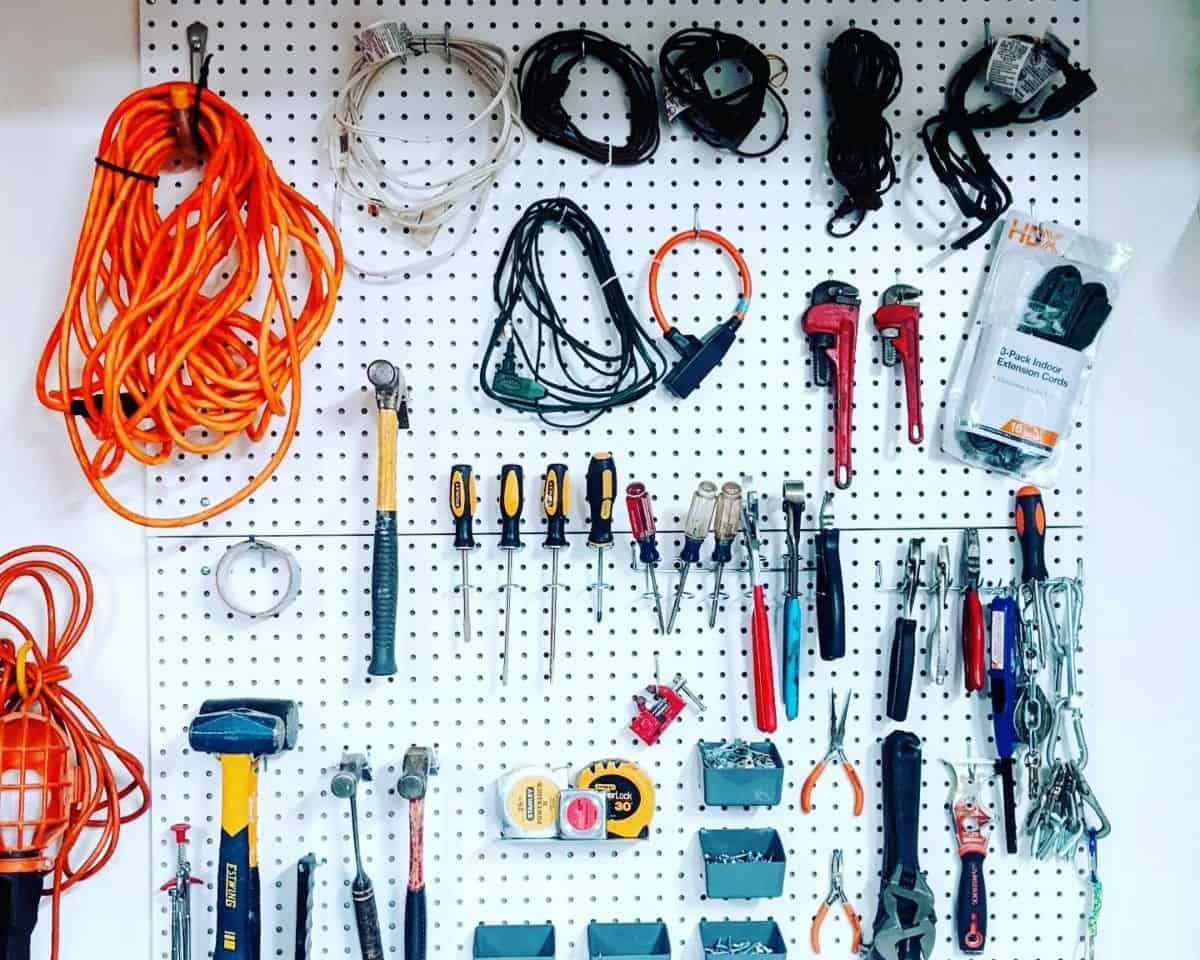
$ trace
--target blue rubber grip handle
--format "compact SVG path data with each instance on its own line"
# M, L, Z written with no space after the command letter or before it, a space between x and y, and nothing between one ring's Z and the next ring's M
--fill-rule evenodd
M218 894L216 900L216 942L213 954L214 960L254 960L257 954L255 914L257 910L253 900L255 892L251 879L249 844L249 827L244 827L235 833L221 832L218 859Z
M990 639L990 675L993 724L997 753L1000 758L1010 758L1014 756L1016 741L1014 721L1014 708L1017 694L1015 670L1018 611L1016 601L1007 597L997 597L989 603Z
M405 948L405 960L427 960L427 931L426 894L424 886L417 889L408 889L406 897L404 938Z
M368 672L371 676L389 676L396 674L395 642L398 572L398 550L395 512L381 511L376 514L372 576L372 654Z
M799 681L802 629L802 610L799 597L788 596L785 600L784 611L783 646L783 697L787 719L792 720L797 718L799 711Z

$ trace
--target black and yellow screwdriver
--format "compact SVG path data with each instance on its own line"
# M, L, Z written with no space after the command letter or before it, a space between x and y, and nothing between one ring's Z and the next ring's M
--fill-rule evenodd
M462 620L464 641L470 641L471 635L470 606L471 602L469 573L470 553L477 545L473 535L473 517L477 500L475 482L472 469L469 465L455 464L451 471L449 493L450 508L455 525L454 548L460 551L462 572Z
M595 593L594 604L596 622L601 622L604 603L603 593L612 586L604 584L604 549L613 545L612 522L616 483L615 463L609 452L597 452L591 456L586 476L586 498L590 513L590 523L588 546L596 549L596 579L592 587Z
M548 680L553 681L556 654L557 608L559 557L559 551L568 545L565 530L569 500L569 485L567 465L560 463L549 465L544 478L542 492L543 507L547 518L546 536L542 546L552 552L552 578L550 588L550 612Z
M506 573L502 683L507 685L509 676L512 591L513 587L513 554L523 546L520 536L520 522L524 504L523 493L523 471L520 465L506 464L501 469L500 482L501 534L499 546L506 554Z

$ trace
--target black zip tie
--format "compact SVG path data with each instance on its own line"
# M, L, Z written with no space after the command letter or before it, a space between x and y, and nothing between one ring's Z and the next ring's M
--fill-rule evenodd
M197 157L203 158L205 150L203 141L200 135L200 110L203 91L208 87L208 78L212 54L208 54L204 59L195 86L195 94L189 118L192 138Z
M157 186L160 179L158 175L151 175L124 167L106 160L96 155L94 161L97 165L131 178L150 183Z

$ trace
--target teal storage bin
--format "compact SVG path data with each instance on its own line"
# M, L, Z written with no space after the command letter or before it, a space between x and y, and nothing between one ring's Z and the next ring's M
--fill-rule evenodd
M593 960L657 960L671 957L669 934L664 922L641 923L601 923L593 922L588 925L587 936L589 957Z
M555 956L555 932L552 924L525 925L511 924L480 924L475 928L473 951L474 960L489 958L501 958L505 960L534 960L538 958L551 958Z
M786 866L786 856L779 833L773 829L725 829L713 830L701 829L699 833L699 843L705 866L705 880L707 897L714 899L746 899L778 897L782 895ZM711 858L721 855L739 855L747 852L761 855L765 859L745 862L711 862Z
M705 767L702 752L708 748L721 746L721 741L701 741L698 746L704 802L706 806L773 806L781 803L783 784L783 761L777 749L771 741L754 742L750 745L755 749L768 752L775 763L775 767L722 769Z
M778 924L773 921L702 921L699 926L701 943L705 959L711 954L718 941L723 945L730 943L763 943L772 951L768 954L746 954L767 958L771 960L785 960L787 953L786 945Z

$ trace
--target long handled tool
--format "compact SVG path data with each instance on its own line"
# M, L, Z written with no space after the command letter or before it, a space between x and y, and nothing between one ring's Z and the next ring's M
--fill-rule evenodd
M845 656L845 605L840 550L840 531L835 526L832 492L825 491L819 514L819 528L815 537L816 555L816 606L820 655L822 660L836 660Z
M956 901L957 946L964 952L973 954L982 952L986 943L987 925L987 909L985 875L983 863L988 850L991 818L981 801L978 768L992 770L994 766L990 761L969 759L959 762L942 761L951 775L951 815L962 865Z
M339 768L331 780L330 789L334 796L349 801L352 835L356 872L351 884L351 891L361 955L364 960L383 960L384 955L375 894L372 882L364 870L361 851L357 802L357 789L360 782L369 782L372 778L371 770L363 754L343 753Z
M800 594L800 573L801 569L800 542L804 511L804 485L798 481L784 481L782 494L786 523L786 536L785 597L783 615L783 653L782 686L786 717L790 720L796 719L799 712L799 680L803 633L802 622L803 607Z
M708 534L716 508L717 488L711 481L702 481L695 491L684 522L684 545L679 557L681 565L680 575L670 613L667 622L667 634L672 633L685 591L686 583L691 566L699 561L700 550Z
M524 546L520 538L520 523L524 504L523 471L518 464L504 464L501 469L500 482L501 534L499 546L506 554L506 571L502 683L507 685L510 673L511 633L511 616L513 581L513 554Z
M368 673L373 676L390 676L396 673L395 646L395 628L398 587L398 557L396 515L396 454L398 429L408 429L407 398L403 379L397 367L385 359L377 359L367 367L367 379L374 388L377 407L377 464L376 516L372 568L372 652Z
M638 561L645 566L647 577L648 595L653 599L660 633L667 633L662 607L662 596L657 584L656 568L661 559L656 543L656 527L650 494L645 485L636 481L629 484L626 489L626 504L632 535L637 545Z
M921 585L921 569L923 562L923 538L911 538L908 545L903 578L895 589L901 594L902 612L895 622L895 628L890 655L886 703L886 716L897 721L904 721L907 717L914 671L916 635L917 626L914 616L917 592ZM877 586L881 586L881 571L878 562L876 568Z
M547 518L546 535L542 546L552 552L552 574L550 588L550 606L548 680L553 682L556 660L558 593L560 589L559 578L559 552L568 546L565 528L569 503L569 479L567 465L560 463L550 464L543 480L542 497L543 507Z
M586 498L590 513L590 524L587 545L596 550L596 578L591 587L595 594L594 601L595 618L597 623L602 621L605 590L612 587L604 583L604 550L613 544L612 528L613 510L616 486L615 466L611 453L599 452L591 456L586 475Z
M429 777L438 773L436 756L432 748L413 745L406 751L403 761L402 772L397 787L398 794L409 802L410 851L409 874L405 908L404 943L404 960L427 960L427 918L423 852L424 842L424 809Z
M760 732L771 733L777 729L777 715L775 697L774 676L769 623L766 607L764 585L758 581L756 560L760 554L761 544L758 531L758 495L752 488L751 481L744 480L745 491L741 509L741 527L746 546L748 571L752 588L752 611L751 620L752 658L757 725Z
M257 840L257 787L260 760L295 747L298 730L298 708L294 701L269 699L230 699L204 701L189 728L189 744L195 750L218 755L222 772L221 833L218 856L216 912L216 941L212 960L258 960L261 948L261 914Z
M471 605L470 562L471 552L477 545L473 535L474 512L477 502L476 486L472 469L469 465L457 464L452 467L449 490L449 503L455 527L454 548L460 552L461 561L461 607L463 640L468 643L472 638L471 622Z

